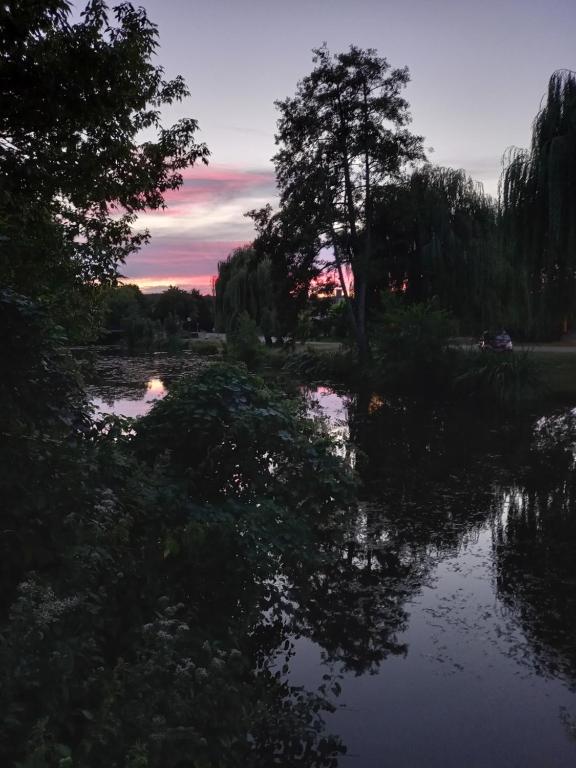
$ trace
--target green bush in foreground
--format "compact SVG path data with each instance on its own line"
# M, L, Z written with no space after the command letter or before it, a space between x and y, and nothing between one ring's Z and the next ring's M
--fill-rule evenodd
M29 768L182 768L334 765L338 744L324 736L321 712L332 707L325 697L291 687L274 665L287 646L276 576L315 556L314 533L351 502L351 486L326 434L304 416L303 405L290 402L241 368L219 364L176 386L141 422L108 418L98 423L70 418L70 401L67 391L41 415L42 386L36 392L39 435L34 424L14 421L11 447L21 459L21 466L5 461L1 478L12 532L2 561L0 631L0 764ZM48 370L56 383L63 381L59 349L50 350L34 332L39 320L31 305L11 302L9 310L15 334L33 348L36 337L43 346L38 371Z

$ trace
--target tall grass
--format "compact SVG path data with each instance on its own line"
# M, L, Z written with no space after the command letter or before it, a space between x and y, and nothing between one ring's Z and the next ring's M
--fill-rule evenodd
M286 357L282 368L283 372L308 381L321 381L334 380L345 383L350 382L355 368L351 354L343 351L316 350L307 346L291 353Z
M507 410L514 410L538 397L544 392L543 373L541 366L528 352L504 353L474 351L459 353L461 371L455 375L453 382L453 391L456 399L480 402Z

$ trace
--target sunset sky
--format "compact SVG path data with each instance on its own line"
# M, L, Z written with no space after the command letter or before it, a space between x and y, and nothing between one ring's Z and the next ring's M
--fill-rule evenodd
M354 0L290 0L142 0L138 0L159 28L160 44L157 60L169 76L184 75L192 97L164 112L166 125L185 115L198 119L201 128L197 138L207 143L212 153L210 165L188 169L183 189L168 196L168 210L140 216L139 223L152 231L152 243L130 258L123 270L125 278L147 290L162 290L171 284L208 291L218 260L253 237L251 223L242 213L276 200L273 163L276 112L273 102L294 94L297 81L312 70L311 49L325 42L334 53L354 45L374 48L394 66L409 66L412 81L406 92L413 116L412 131L424 135L431 162L464 169L495 195L503 153L510 145L527 146L532 122L553 70L561 68L576 69L576 0Z

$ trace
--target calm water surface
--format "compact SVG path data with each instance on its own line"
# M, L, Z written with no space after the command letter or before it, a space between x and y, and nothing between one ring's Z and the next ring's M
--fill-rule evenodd
M336 708L327 718L328 730L339 735L348 747L340 765L358 768L574 768L576 764L576 497L575 468L576 418L569 408L552 415L527 417L510 424L490 423L486 418L430 412L369 394L343 395L322 386L308 393L312 412L323 414L339 444L338 451L352 463L363 481L362 501L341 542L326 547L326 564L287 586L286 632L291 640L289 682L314 690L324 685ZM131 416L143 415L187 366L155 361L125 369L111 361L92 393L97 410Z

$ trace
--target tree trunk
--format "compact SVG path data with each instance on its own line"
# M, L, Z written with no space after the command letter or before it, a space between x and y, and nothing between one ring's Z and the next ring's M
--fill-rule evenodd
M356 316L352 300L349 293L344 274L342 262L336 242L336 236L332 228L332 239L334 251L334 255L341 287L345 300L350 322L350 325L356 339L358 340Z
M370 353L367 330L366 315L367 281L365 272L357 267L354 270L354 288L355 292L354 299L355 321L356 319L355 327L359 358L362 367L370 361Z

